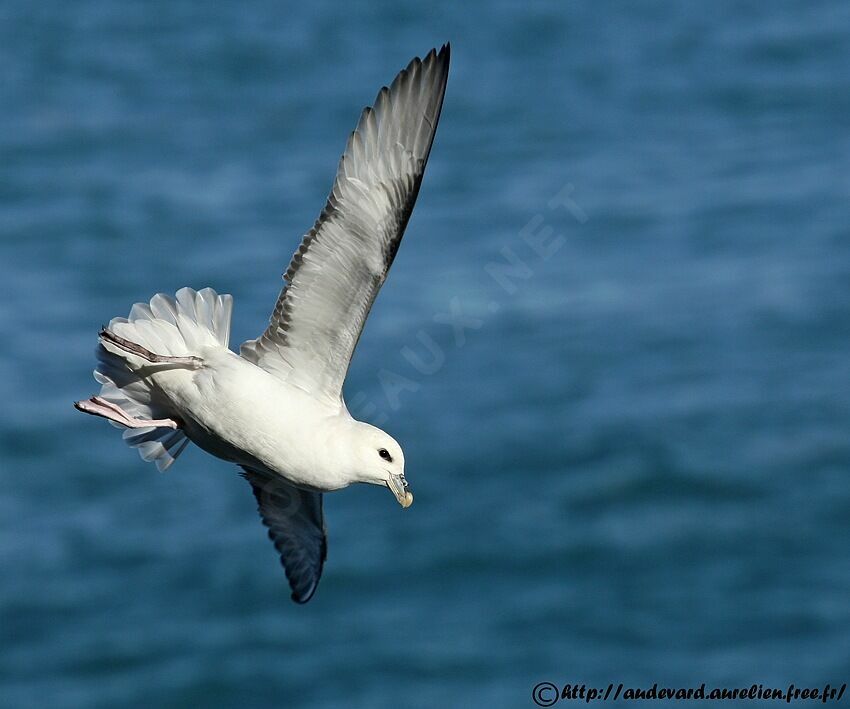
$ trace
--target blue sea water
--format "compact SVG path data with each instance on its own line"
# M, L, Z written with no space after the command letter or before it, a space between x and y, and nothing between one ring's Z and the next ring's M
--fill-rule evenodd
M850 681L850 73L850 5L840 0L677 2L276 3L84 2L0 3L0 622L0 704L4 707L525 707L536 683L813 686ZM305 607L295 607L247 486L232 467L191 447L165 475L141 461L104 422L76 414L70 403L96 391L91 375L98 326L159 291L208 286L235 295L234 345L263 330L287 261L324 202L339 155L362 107L413 57L446 40L453 42L453 62L444 112L420 198L392 273L373 310L346 385L353 411L386 427L403 445L416 504L405 512L379 488L353 488L326 497L330 557L317 596Z

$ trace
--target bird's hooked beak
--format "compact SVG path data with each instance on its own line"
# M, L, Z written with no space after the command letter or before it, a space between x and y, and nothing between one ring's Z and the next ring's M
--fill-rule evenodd
M395 496L399 503L404 509L413 504L413 494L409 491L407 482L403 474L399 475L394 474L390 474L387 486Z

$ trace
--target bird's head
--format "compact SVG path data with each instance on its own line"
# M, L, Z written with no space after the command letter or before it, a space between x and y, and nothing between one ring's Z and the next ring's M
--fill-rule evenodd
M388 487L404 509L413 503L413 494L409 491L404 472L404 456L400 445L390 435L376 427L357 421L353 445L356 461L358 468L357 472L359 481Z

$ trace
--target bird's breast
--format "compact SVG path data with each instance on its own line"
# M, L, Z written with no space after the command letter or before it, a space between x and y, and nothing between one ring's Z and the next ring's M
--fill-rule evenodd
M175 401L189 438L205 451L225 460L280 475L300 487L321 490L337 489L342 486L331 471L325 471L324 451L327 445L322 435L335 414L308 395L229 351L204 354L205 366L193 372L190 382L183 381L169 394Z

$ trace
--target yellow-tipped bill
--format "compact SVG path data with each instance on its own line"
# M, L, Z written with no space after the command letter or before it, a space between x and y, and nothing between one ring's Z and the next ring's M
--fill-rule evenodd
M411 506L413 502L413 494L409 491L407 483L403 475L397 475L391 474L387 483L387 485L398 501L400 505L404 508Z

